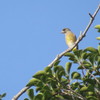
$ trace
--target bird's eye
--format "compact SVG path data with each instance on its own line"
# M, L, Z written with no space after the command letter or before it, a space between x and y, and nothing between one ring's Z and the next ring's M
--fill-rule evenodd
M66 29L63 29L64 32Z

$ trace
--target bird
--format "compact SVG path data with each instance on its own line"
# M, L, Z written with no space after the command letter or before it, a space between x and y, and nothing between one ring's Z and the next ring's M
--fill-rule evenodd
M75 34L68 28L64 28L64 30L63 28L61 33L65 34L65 39L66 43L70 49L73 45L74 45L77 39ZM77 50L78 49L78 45L74 47L72 51Z

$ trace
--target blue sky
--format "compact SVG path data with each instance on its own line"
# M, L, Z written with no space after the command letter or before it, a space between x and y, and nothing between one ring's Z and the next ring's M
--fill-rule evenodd
M80 33L80 31L83 31L88 23L90 18L88 14L90 11L91 15L95 10L100 2L100 0L48 0L0 0L0 82L0 93L1 93L7 92L7 96L2 100L9 100L23 88L37 71L42 70L55 58L55 56L63 51L68 48L65 43L64 36L65 35L60 34L62 29L66 27L70 28L78 37ZM95 29L94 28L95 25L100 24L100 11L91 27L86 36L79 44L79 48L82 49L87 48L85 47L91 46L97 48L98 44L98 42L95 38L99 35ZM26 97L26 94L25 94L18 100L24 100L22 99ZM63 60L62 65L65 65L65 63Z

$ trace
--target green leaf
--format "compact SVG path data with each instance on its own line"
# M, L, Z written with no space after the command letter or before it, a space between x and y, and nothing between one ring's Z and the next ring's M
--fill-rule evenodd
M2 93L4 94L0 94L0 99L1 99L6 96L6 93Z
M67 54L66 52L64 56L67 56L73 58L74 56L74 54L72 53L67 52Z
M51 68L51 66L50 68L49 66L44 69L44 70L46 74L46 76L47 76L50 77L48 76L52 77L53 75Z
M76 57L72 58L70 58L68 59L74 62L72 63L77 63L78 59L77 61Z
M84 64L84 66L87 70L88 69L92 66L89 64Z
M91 54L88 58L91 64L91 66L94 66L95 62L96 60L97 62L98 57L97 53L91 53Z
M83 79L84 82L92 84L93 87L95 84L95 83L94 79L84 78Z
M32 78L26 86L32 86L36 85L40 82L42 82L38 79L34 78Z
M100 25L96 25L95 27L96 29L100 29Z
M83 51L81 50L77 50L73 52L75 53L74 54L79 58L80 58L80 54L81 55Z
M100 54L100 46L99 44L98 48L99 56Z
M78 68L79 69L84 69L81 64Z
M100 40L100 37L96 37L97 40Z
M26 100L30 100L27 98L23 99Z
M56 99L59 100L65 100L63 96L61 95L56 95Z
M50 91L50 85L49 87L47 83L46 86L45 84L42 88L42 90L46 91Z
M35 99L34 98L34 93L33 89L28 89L27 92L28 95L30 99L31 100Z
M46 90L43 95L43 100L51 100L52 96L52 95L51 91L47 90Z
M81 54L81 58L84 59L88 58L87 57L87 53L85 52Z
M55 62L54 65L55 66L57 66L60 62L60 60L59 60Z
M94 96L89 96L88 95L87 100L100 100Z
M52 79L50 82L50 85L54 91L55 87L56 89L57 87L58 82L56 80Z
M74 63L78 63L77 62L76 56L72 53L67 52L65 55L66 56L70 57L69 58L69 60L73 61ZM74 52L76 52L75 50Z
M88 85L88 89L89 91L94 91L94 87L95 87L94 80L90 82L91 84ZM93 83L93 84L92 84Z
M47 72L51 71L51 67L47 66L48 67L45 67L44 71Z
M61 78L61 83L66 85L70 83L70 80L69 79Z
M89 47L87 48L83 51L88 51L97 53L98 52L97 49L96 49L92 47Z
M88 69L92 66L90 62L85 60L83 62L83 66L87 69Z
M41 89L42 91L42 87L36 87L36 92L40 91Z
M100 29L98 29L98 32L100 32Z
M95 93L91 91L90 91L86 93L90 96L91 96Z
M34 98L34 100L44 100L42 99L43 97L43 93L38 93Z
M81 78L81 74L77 72L73 72L71 75L72 79L80 79Z
M32 77L40 79L41 76L46 75L45 71L39 71Z
M77 89L80 85L80 83L79 82L75 82L71 84L71 86L73 90Z
M100 32L100 25L96 25L95 28L99 30L97 31Z
M63 69L62 71L58 71L56 74L59 80L61 80L62 77L65 76L65 71Z
M54 69L55 74L57 71L63 71L65 69L61 66L54 66L53 71Z
M88 87L86 86L82 87L80 90L81 92L89 90L88 89Z
M71 62L67 62L65 66L66 68L67 73L69 74L70 72L71 67L72 63Z
M64 68L61 66L54 66L55 77L60 80L61 80L61 77L66 75Z

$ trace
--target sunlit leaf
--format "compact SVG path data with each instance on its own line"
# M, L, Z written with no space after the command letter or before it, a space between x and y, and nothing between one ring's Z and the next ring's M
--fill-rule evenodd
M51 67L47 66L48 67L45 67L44 71L47 72L51 71Z
M100 54L100 46L99 44L98 48L99 56Z
M41 76L46 75L45 71L39 71L32 77L40 79Z
M63 96L59 95L56 95L56 98L59 100L65 100Z
M26 86L32 86L36 85L40 82L42 82L38 79L34 78L32 78Z
M36 87L36 92L40 91L41 89L42 91L42 87Z
M59 80L61 80L62 77L65 76L65 71L63 70L61 71L59 71L56 73Z
M87 48L83 51L88 51L98 53L98 50L92 47L89 47Z
M48 76L52 77L53 75L51 67L50 68L49 66L44 69L44 70L46 74L46 76L47 76L50 77Z
M43 93L38 93L34 98L34 100L44 100L42 99L43 97Z
M81 54L81 58L84 59L86 59L88 57L88 53L84 52Z
M81 50L76 50L78 51L74 51L74 54L79 58L80 58L80 54L81 55L83 51Z
M66 85L70 83L70 80L69 79L61 78L61 83L67 84Z
M28 97L29 95L30 100L33 100L34 96L34 92L33 89L28 89L27 91Z
M67 54L66 52L64 56L73 57L74 57L74 54L69 52L67 52Z
M97 40L100 40L100 37L96 37Z
M54 65L55 66L57 66L60 62L60 60L59 60L55 62Z
M90 91L86 93L91 96L92 94L93 96L94 92Z
M100 100L98 99L94 96L89 96L88 95L87 100Z
M71 67L72 63L71 62L67 62L65 66L66 67L66 71L69 75Z
M81 74L77 72L73 72L71 75L72 79L80 79L81 78Z
M100 29L100 25L96 25L95 27L96 29Z
M80 90L81 92L89 90L88 89L88 87L86 86L82 87Z
M54 66L53 71L54 69L55 74L57 71L63 71L65 69L61 66Z

